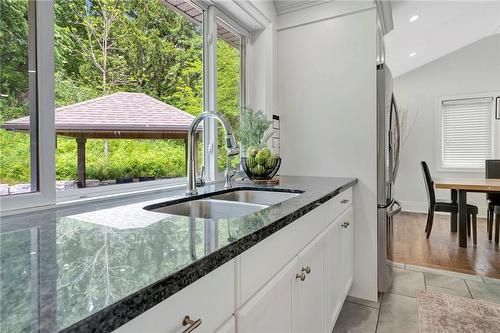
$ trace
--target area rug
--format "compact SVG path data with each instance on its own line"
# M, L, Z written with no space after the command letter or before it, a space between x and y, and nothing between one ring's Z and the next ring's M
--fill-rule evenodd
M419 333L444 333L452 332L456 333L485 332L500 332L500 304L496 304L437 292L418 290L417 295L419 322Z

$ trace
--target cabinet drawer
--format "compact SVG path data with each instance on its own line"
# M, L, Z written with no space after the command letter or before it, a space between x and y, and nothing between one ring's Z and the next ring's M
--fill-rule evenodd
M182 321L187 314L192 320L201 319L202 323L194 332L214 332L218 329L222 332L229 332L228 328L221 330L221 326L232 317L234 309L234 261L230 261L170 297L114 331L116 333L135 333L139 332L156 333L179 333L185 330L189 326L183 326Z
M352 187L340 193L336 196L330 200L333 203L330 205L331 209L330 222L334 220L344 211L353 204L353 191Z
M239 275L240 296L236 306L243 304L254 294L309 243L328 226L332 220L329 217L334 205L333 198L306 214L279 231L257 244L240 255L239 260Z

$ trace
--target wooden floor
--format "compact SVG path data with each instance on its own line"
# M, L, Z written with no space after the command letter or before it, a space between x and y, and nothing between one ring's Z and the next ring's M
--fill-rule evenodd
M404 212L395 216L393 224L393 235L391 241L392 249L388 256L394 262L442 269L465 273L480 275L496 278L500 278L500 246L492 241L488 241L486 230L486 219L478 219L478 246L474 248L470 237L467 248L459 248L458 243L458 233L450 233L450 220L449 215L436 215L434 221L432 232L430 238L426 239L425 234L426 214Z

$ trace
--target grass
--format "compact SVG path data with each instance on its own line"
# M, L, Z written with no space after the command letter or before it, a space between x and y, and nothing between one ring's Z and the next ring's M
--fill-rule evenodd
M87 179L110 180L123 177L134 177L147 176L161 178L181 177L185 175L185 149L183 140L150 140L146 139L140 140L115 139L109 140L109 154L107 159L104 150L104 139L88 139L86 146L86 167ZM11 185L30 182L30 155L29 134L0 130L0 182ZM76 142L73 138L58 137L56 151L56 180L75 180L77 176L77 165ZM199 149L199 156L202 156L200 142Z

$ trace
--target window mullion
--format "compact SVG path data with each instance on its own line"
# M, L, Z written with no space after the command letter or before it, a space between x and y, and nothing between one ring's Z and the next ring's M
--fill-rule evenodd
M53 203L55 203L55 130L55 105L54 82L54 8L53 1L37 1L36 19L37 21L37 66L38 120L39 140L38 144L39 166L39 184L41 194Z
M217 104L217 21L216 8L210 5L205 12L204 27L204 48L205 46L204 61L205 82L204 89L204 111L215 111ZM204 164L206 175L209 180L214 180L217 172L217 163L216 159L217 155L217 128L213 119L206 119L204 122Z

